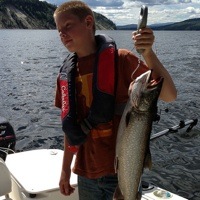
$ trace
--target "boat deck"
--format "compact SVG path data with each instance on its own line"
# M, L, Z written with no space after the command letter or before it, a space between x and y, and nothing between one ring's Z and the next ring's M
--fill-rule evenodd
M59 191L59 181L61 169L62 165L63 151L58 149L40 149L34 150L21 152L8 155L6 159L6 164L11 174L12 182L12 191L9 196L13 200L29 200L33 199L38 200L53 200L57 199L62 200L78 200L77 175L71 173L71 184L76 188L75 193L68 197L62 195ZM170 192L154 186L151 187L143 191L142 200L159 200L163 199L178 200L184 200L186 199ZM0 200L4 200L4 198L0 196Z

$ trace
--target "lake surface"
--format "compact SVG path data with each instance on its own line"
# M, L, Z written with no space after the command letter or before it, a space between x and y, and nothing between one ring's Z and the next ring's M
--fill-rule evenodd
M16 150L20 151L39 148L63 148L63 135L60 123L60 111L54 107L54 101L56 78L61 64L67 53L66 49L62 46L56 30L0 30L0 115L8 119L15 129L17 140ZM159 109L161 114L161 118L159 122L154 124L153 133L155 133L178 124L182 120L186 120L199 118L200 106L200 46L199 41L200 35L200 31L159 31L155 33L156 38L154 48L161 61L173 77L176 86L178 90L178 97L175 102L169 103L159 102ZM151 142L151 149L153 161L153 169L144 173L144 180L145 180L191 200L200 200L200 122L188 134L185 127L176 133L170 133ZM131 31L99 31L96 33L106 33L113 37L116 41L119 48L127 48L135 52L131 39ZM165 112L167 107L170 112Z

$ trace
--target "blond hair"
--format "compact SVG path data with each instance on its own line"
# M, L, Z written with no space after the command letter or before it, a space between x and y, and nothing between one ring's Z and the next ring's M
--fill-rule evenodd
M76 0L72 0L68 2L66 2L64 3L57 7L57 8L54 13L54 18L58 13L67 12L68 12L72 14L77 16L80 20L81 21L83 20L89 15L93 17L94 23L93 28L95 33L96 28L95 23L95 19L94 14L90 7L85 3L81 1Z

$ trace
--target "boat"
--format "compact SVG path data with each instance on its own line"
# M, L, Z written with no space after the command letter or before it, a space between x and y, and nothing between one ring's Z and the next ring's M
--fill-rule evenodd
M0 158L0 200L53 200L57 199L62 200L78 200L78 192L77 175L72 172L70 181L72 186L75 187L75 192L69 196L65 196L60 193L59 188L59 181L62 164L63 150L59 149L38 149L19 152L14 153L14 150L4 147L0 147L0 152L7 153L6 159ZM143 191L142 200L159 200L163 199L178 200L186 200L186 199L171 192L158 187L154 185L143 182L142 187L143 185ZM72 167L75 160L75 155L72 162ZM176 128L184 127L182 122L182 126L177 126ZM0 135L1 139L3 134L1 131ZM13 151L13 153L9 154L8 151ZM194 120L190 123L186 123L187 125L192 123ZM5 119L4 123L0 123L1 124L5 125ZM173 127L173 132L176 129ZM160 137L160 134L157 134L157 136ZM11 137L9 135L9 140ZM169 131L172 131L170 128Z
M63 200L78 200L78 194L77 175L72 172L70 181L73 187L75 187L75 192L71 195L66 197L59 192L59 181L62 164L63 150L57 149L38 149L36 150L31 150L10 154L8 154L5 162L0 157L0 200L56 200L54 199ZM159 200L163 199L178 200L186 200L186 199L156 186L147 184L146 187L144 185L143 191L142 200ZM74 157L72 165L73 165L75 157Z
M77 180L77 176L73 173L70 180L72 185L76 188L74 194L66 198L66 197L59 192L59 186L58 186L62 163L63 151L58 149L40 149L36 150L32 150L15 153L7 155L5 163L0 159L0 188L3 184L8 194L3 194L0 189L0 196L5 195L4 199L0 197L0 200L28 200L32 199L39 200L53 200L57 199L62 200L78 200ZM9 188L9 190L6 189Z

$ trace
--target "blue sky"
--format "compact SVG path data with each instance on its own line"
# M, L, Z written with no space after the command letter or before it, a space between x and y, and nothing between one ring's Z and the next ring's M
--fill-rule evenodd
M124 25L128 24L137 23L140 12L141 5L145 5L148 6L149 12L148 20L148 24L158 23L173 22L177 22L192 18L200 18L200 0L82 0L86 3L91 7L93 11L97 12L102 14L111 20L117 25ZM68 0L46 0L47 2L52 4L59 5Z

